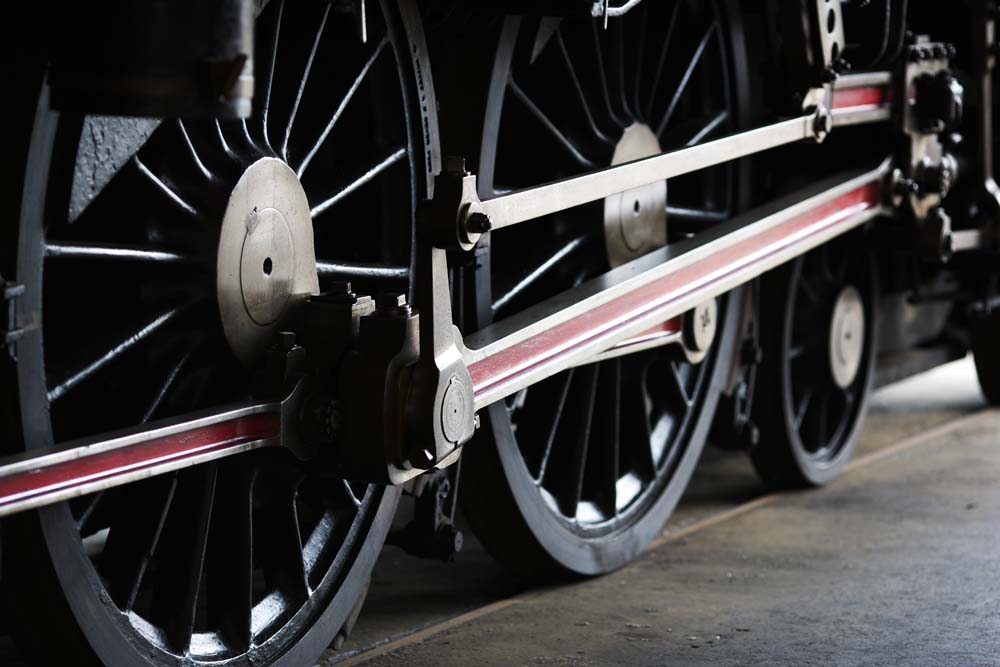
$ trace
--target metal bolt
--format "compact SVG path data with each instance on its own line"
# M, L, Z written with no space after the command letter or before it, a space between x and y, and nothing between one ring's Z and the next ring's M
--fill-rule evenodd
M489 216L481 212L475 212L470 214L467 219L466 224L468 231L478 234L483 234L489 232L492 228L492 222Z
M818 143L822 143L833 129L833 117L826 108L821 106L816 111L814 118L813 127L815 138Z

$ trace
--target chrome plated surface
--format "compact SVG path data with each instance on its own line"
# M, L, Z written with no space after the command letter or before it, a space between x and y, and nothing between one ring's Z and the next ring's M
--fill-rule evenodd
M810 114L697 145L630 162L540 186L517 191L482 202L482 211L489 216L494 230L537 218L709 167L731 161L770 149L815 137L815 116Z
M241 177L231 193L222 224L217 261L217 296L220 315L227 340L236 356L248 366L274 336L290 303L319 291L312 225L308 200L295 172L283 161L273 158L262 158L252 164Z
M604 351L658 323L677 316L887 211L883 204L860 205L827 212L822 209L865 188L879 187L890 171L888 159L877 168L851 177L840 177L722 224L695 238L660 249L567 292L464 338L463 357L473 375L476 410ZM583 316L590 316L595 310L684 269L698 271L698 264L710 258L730 257L724 270L706 270L697 281L674 288L633 312L609 322L596 321L582 324L573 339L561 341L553 352L531 350L535 337ZM476 382L478 369L497 363L516 347L527 350L528 359L520 366L493 370L486 381ZM825 214L814 224L807 224L776 241L761 247L760 239L766 234L819 212Z
M667 226L667 181L658 181L635 189L613 194L604 200L604 221L605 243L610 265L615 268L666 244ZM634 123L625 129L615 148L612 159L612 166L660 154L662 150L657 137L645 123Z
M849 387L854 381L861 366L865 344L865 315L863 299L857 288L852 285L845 285L838 296L834 306L829 333L829 356L831 371L835 384L842 389Z
M151 442L175 437L180 438L200 430L259 415L274 415L279 426L282 404L277 402L257 402L235 405L151 423L142 426L67 443L48 450L34 450L0 459L0 489L13 478L24 475L39 476L61 465L71 463L81 464L96 457L140 447ZM106 476L74 470L65 480L48 488L33 484L26 490L14 495L0 493L0 516L5 516L183 468L254 449L281 444L280 426L271 436L252 439L229 439L231 446L225 447L227 440L219 441L214 448L206 444L189 455L166 456L140 461L117 461L118 468L106 470Z

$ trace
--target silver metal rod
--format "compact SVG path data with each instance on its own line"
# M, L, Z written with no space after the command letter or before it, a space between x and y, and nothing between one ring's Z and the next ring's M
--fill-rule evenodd
M883 182L889 172L889 159L876 169L828 181L717 226L689 240L667 246L465 338L462 353L473 380L475 406L477 410L607 350L658 323L677 316L877 216L888 212L883 203Z
M250 403L237 405L147 424L139 427L72 442L47 450L31 450L19 455L0 459L0 517L27 510L253 449L281 444L281 403Z
M599 200L615 194L710 167L815 136L815 115L807 115L712 141L536 187L517 191L482 202L483 212L489 216L494 230Z

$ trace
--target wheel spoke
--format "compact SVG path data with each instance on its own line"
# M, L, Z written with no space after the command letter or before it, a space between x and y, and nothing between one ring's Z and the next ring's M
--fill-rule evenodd
M229 642L244 651L252 645L251 623L253 587L253 471L242 461L233 461L220 469L211 526L211 540L209 546L207 592L208 599L207 619L211 627L218 627Z
M47 395L50 403L54 402L63 396L70 390L93 375L154 333L180 313L182 309L174 308L161 314L131 335L117 344L103 355L49 391Z
M679 365L677 362L670 362L671 375L675 384L676 389L683 403L689 408L693 405L694 400L689 391Z
M681 98L686 90L689 82L703 55L712 37L717 34L718 28L718 23L713 23L708 29L700 41L698 46L683 75L680 82L675 90L670 103L656 130L657 137L662 135L673 115Z
M561 131L555 125L548 117L527 95L512 78L508 85L516 98L522 103L529 112L581 167L590 169L595 166L593 162L584 156L576 145Z
M296 496L303 474L290 469L269 472L262 468L257 486L265 485L262 507L260 511L262 522L269 527L268 535L257 534L254 545L258 560L265 569L265 576L293 602L299 603L308 598L310 592L307 580L303 552L303 539L300 532Z
M345 501L342 503L338 503L337 506L339 508L345 505L350 508L356 511L361 507L362 502L361 498L357 497L354 491L346 479L342 479L336 487L336 498Z
M532 270L499 298L495 302L492 307L494 313L499 312L514 299L534 284L553 268L561 263L587 240L588 236L584 235L576 238L564 245L552 255Z
M402 160L408 155L405 147L400 147L386 158L369 169L364 174L341 189L334 195L311 209L310 214L314 219L359 188L368 183L384 171Z
M222 150L227 157L233 160L239 160L239 156L233 150L229 144L225 136L220 123L217 118L213 121L216 137Z
M87 505L76 520L77 528L81 535L86 536L89 532L88 530L89 526L88 524L96 509L106 495L106 491L103 490L91 495L88 499Z
M799 404L795 408L794 417L796 430L801 429L804 420L815 392L815 388L811 387L804 392Z
M332 3L328 1L325 7L314 37L308 57L286 126L280 152L287 163L288 160L288 146L291 133L311 70L325 27Z
M561 381L561 385L556 394L557 398L555 409L550 412L546 427L543 431L544 445L537 464L537 473L535 477L536 483L540 483L544 480L562 417L564 413L569 392L575 373L575 369L570 369L559 377ZM528 403L524 411L530 410L534 403Z
M578 410L559 432L557 436L559 442L553 449L555 468L549 467L549 471L556 470L556 474L547 476L547 486L555 497L563 514L570 518L575 518L581 500L594 412L598 375L598 364L592 364L580 368L571 394L570 403Z
M133 608L150 561L157 548L177 487L177 474L171 474L148 480L127 488L127 496L117 495L113 504L108 537L100 559L99 569L108 582L108 592L119 608L127 613Z
M150 170L137 156L133 156L132 160L141 175L143 175L154 187L162 193L181 211L195 219L204 222L205 218L194 206L189 203L178 193L170 187Z
M159 250L128 246L115 246L99 243L61 243L57 242L45 244L45 259L52 259L112 261L155 264L190 264L197 261L194 256Z
M143 415L142 422L147 422L153 417L172 388L178 377L189 361L197 347L193 347L185 352L175 364L173 364L163 383L160 386Z
M726 221L729 217L726 212L703 209L695 209L668 205L666 210L669 218L674 218L678 220L706 223L716 223Z
M668 51L677 22L680 9L682 4L681 0L675 0L675 2L665 37L663 41L660 54L654 76L652 80L652 88L650 94L648 103L645 108L645 117L649 119L652 115L652 110L663 74L666 63Z
M561 32L557 32L556 39L566 69L579 101L580 107L584 114L589 128L597 139L607 144L612 144L615 142L597 127L590 104L587 99L573 64L562 36Z
M617 71L619 98L624 114L634 120L637 115L630 108L626 88L624 42L623 22L619 21L615 23L616 43L616 51Z
M799 275L798 285L799 289L813 305L818 305L822 303L822 297L820 293L810 282L803 273Z
M269 111L279 44L285 0L278 0L270 59L267 68L267 73L264 81L261 117L262 132L265 144L271 149L268 126Z
M625 128L625 123L615 114L611 104L605 64L598 33L597 22L593 20L591 23L592 31L591 31L596 61L596 66L602 95L609 118L621 128Z
M693 146L699 144L721 127L729 120L729 111L723 110L717 114L687 142L687 146Z
M218 463L208 463L179 473L173 499L155 556L156 560L156 587L154 593L153 607L169 644L177 651L187 651L193 633L205 565L206 548L208 542L218 469Z
M619 467L621 427L620 413L621 407L621 359L613 359L599 365L599 382L595 402L596 406L588 455L588 461L584 488L590 491L588 498L592 495L606 518L614 517L617 512L617 483L619 476Z
M638 367L640 362L634 359L623 361L621 399L621 456L620 471L625 472L634 472L639 478L647 481L654 478L656 469L652 448L649 415L650 401L643 388L643 374Z
M183 120L177 118L176 123L188 153L196 167L203 177L210 182L215 182L217 178L205 165L198 153L191 139Z
M642 14L636 59L632 105L634 114L637 119L642 119L642 107L640 99L640 93L647 37L649 17L648 15L649 5L643 4L640 10Z
M307 168L324 143L345 109L367 76L369 71L387 44L387 38L383 38L376 46L373 52L345 94L318 138L304 157L297 170L298 179L302 179Z

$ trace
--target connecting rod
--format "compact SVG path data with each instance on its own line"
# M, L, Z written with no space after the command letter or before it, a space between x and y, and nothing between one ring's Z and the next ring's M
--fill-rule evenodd
M426 470L451 464L475 429L475 412L555 373L603 354L620 353L648 338L668 339L677 333L668 325L689 310L877 216L892 212L888 198L889 159L875 168L834 178L717 226L692 239L662 248L515 316L465 338L452 324L445 248L452 247L457 230L463 247L471 247L481 233L468 228L470 221L494 221L494 228L513 225L627 190L804 139L820 139L835 126L882 121L890 118L891 80L885 74L849 76L827 93L825 102L803 116L714 141L482 202L475 197L475 177L467 175L439 179L434 200L421 209L415 303L420 318L418 339L409 343L420 354L413 365L390 370L383 385L399 388L392 401L382 394L367 397L401 424L385 448L411 457L390 465L386 482L399 484ZM286 448L305 459L317 450L303 445L299 432L305 382L299 382L283 400L241 404L106 434L0 460L0 517L265 446ZM453 240L442 244L442 230Z

